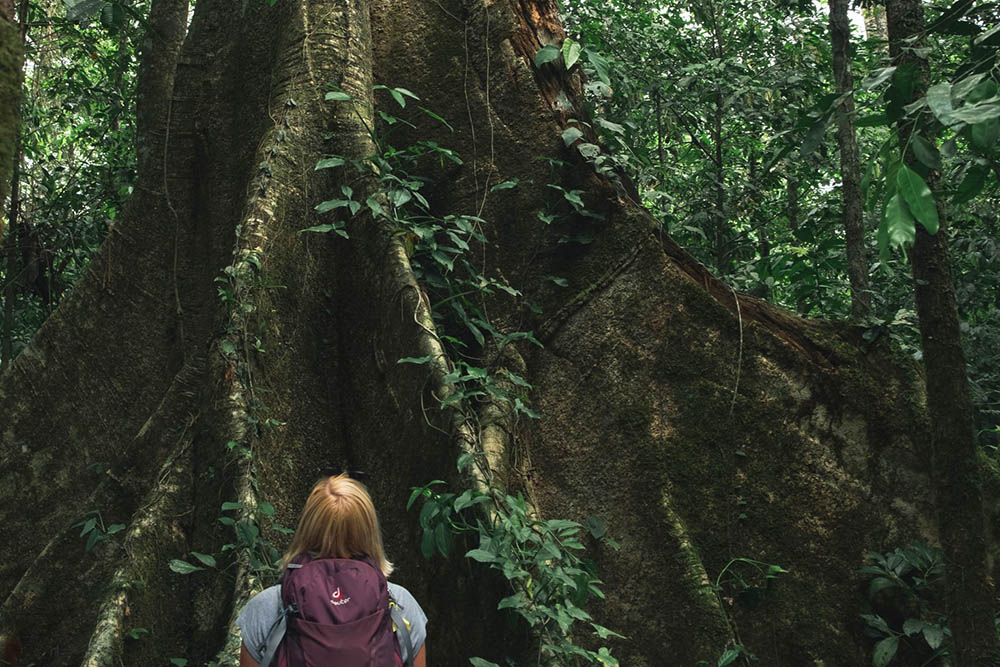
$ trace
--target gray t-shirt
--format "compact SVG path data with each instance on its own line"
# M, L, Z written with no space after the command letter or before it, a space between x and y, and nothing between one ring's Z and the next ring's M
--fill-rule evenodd
M280 585L275 585L264 590L249 600L237 619L237 624L241 631L242 641L250 655L259 663L263 656L261 648L266 644L267 635L275 620L280 616L281 608ZM410 625L410 635L414 651L418 654L425 641L427 619L422 609L410 593L401 586L389 581L388 585L390 594L401 610L404 618ZM409 659L405 647L401 641L400 646L404 663Z

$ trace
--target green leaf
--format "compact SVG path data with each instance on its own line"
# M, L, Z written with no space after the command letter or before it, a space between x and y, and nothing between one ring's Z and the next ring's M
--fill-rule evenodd
M942 168L941 155L936 147L919 134L914 134L911 138L910 146L914 154L921 163L932 169L940 171Z
M468 659L473 666L474 667L500 667L497 663L491 662L478 657L472 657Z
M480 549L475 549L468 551L465 555L465 557L483 563L492 563L497 559L494 553Z
M577 140L583 137L583 132L577 127L570 126L561 133L562 138L566 146L570 146Z
M509 608L523 608L528 606L528 602L523 591L518 593L508 596L500 600L497 606L498 610Z
M556 59L560 56L561 52L559 48L553 45L549 45L540 49L535 56L535 65L539 68L543 65Z
M454 128L441 116L426 108L418 105L418 107L422 112L446 126L450 131L454 132Z
M458 457L457 462L457 469L460 473L465 471L475 460L476 454L472 452L465 452ZM456 501L456 510L461 509Z
M915 221L899 194L891 197L886 207L884 217L886 224L886 240L889 245L906 248L915 241Z
M897 68L893 66L879 69L872 72L861 81L861 86L866 90L871 90L885 82L891 78Z
M594 634L598 635L602 639L610 637L614 637L624 639L627 637L596 623L591 623L591 625L594 630Z
M598 652L597 659L603 667L619 667L619 661L610 654L609 650L605 647L601 647Z
M245 519L237 521L234 527L234 530L238 539L244 546L251 547L255 545L259 534L259 528L253 523Z
M898 586L897 582L887 577L880 577L882 576L873 578L869 586L868 595L870 599L883 590L896 587Z
M104 9L105 5L108 4L105 0L63 0L66 7L66 17L68 21L75 22L91 18L95 16Z
M963 204L975 198L984 188L989 171L989 167L977 163L968 168L963 179L952 197L953 204Z
M926 96L928 105L935 116L941 123L947 126L954 122L954 113L951 100L951 85L945 81L928 88Z
M596 516L589 516L587 519L587 528L591 535L596 539L602 539L607 533L607 527L605 522L600 518Z
M327 101L349 101L353 98L350 95L342 91L333 91L326 93L324 99Z
M177 559L172 559L169 563L169 569L177 573L186 575L198 571L204 570L205 568L196 566L183 560Z
M519 184L519 179L516 178L499 183L491 188L491 192L515 188Z
M346 162L342 157L331 157L329 158L324 158L316 163L315 170L338 167L344 165Z
M740 654L738 650L733 648L729 648L717 659L717 667L726 667L734 663L738 658Z
M888 119L884 113L876 113L858 119L855 123L855 127L874 127L886 125L888 124Z
M964 106L953 113L954 118L972 125L986 122L1000 117L1000 101L995 100L977 104Z
M563 41L562 52L564 57L565 65L567 70L571 69L577 62L581 53L582 49L581 45L577 42L568 37Z
M272 503L264 501L260 503L258 507L259 513L267 517L273 517L275 514L275 509Z
M424 528L421 541L421 553L425 559L429 559L434 555L435 547L434 532Z
M975 46L980 44L994 35L1000 30L1000 22L989 29L975 37L974 42Z
M610 86L609 67L608 61L598 52L591 48L587 48L585 52L588 60L594 68L599 80L607 86Z
M244 506L242 503L236 502L224 502L221 507L221 511L242 510Z
M339 208L348 207L351 200L337 199L335 200L331 200L323 201L314 208L319 213L324 213Z
M988 121L972 125L971 130L971 137L974 145L984 151L989 151L995 145L1000 134L1000 119L996 118Z
M581 143L577 145L578 152L586 159L591 160L595 159L600 153L600 149L598 145L591 143Z
M91 531L95 528L97 522L97 518L91 518L83 523L83 527L81 531L79 536L81 537Z
M898 637L894 636L890 636L883 639L876 644L873 652L872 663L873 667L887 667L895 656L898 646Z
M926 624L922 629L924 638L930 648L935 650L939 648L944 640L945 634L944 628L938 625L934 625Z
M434 355L429 355L421 357L405 357L397 360L397 364L409 363L416 364L425 364L431 361L434 357Z
M908 618L904 621L903 628L903 633L907 636L912 636L919 633L923 630L924 624L921 620L914 618Z
M120 532L126 528L125 524L117 523L109 526L106 532L106 535L111 535Z
M939 227L939 219L937 209L933 195L926 183L915 171L902 164L897 173L897 187L912 214L925 228L931 234L936 234Z
M183 658L169 658L169 662L176 667L186 667L188 664L188 660Z
M409 97L415 100L419 100L420 98L410 91L404 88L400 88L396 88L388 89L394 100L399 104L401 108L405 108L406 104L405 97Z
M824 114L810 129L807 133L800 148L800 156L805 157L817 149L823 140L827 127L831 117L829 114Z
M443 557L447 557L450 551L451 537L447 523L439 523L435 529L435 541L437 550Z
M986 75L981 73L966 77L958 81L952 86L951 93L953 100L957 102L965 99L979 84Z
M200 562L204 565L212 568L216 567L216 561L214 557L210 555L192 551L191 554L193 556Z
M337 223L327 224L323 224L306 228L298 231L302 232L327 233L333 231L345 236L347 235L343 231L343 223L339 222Z

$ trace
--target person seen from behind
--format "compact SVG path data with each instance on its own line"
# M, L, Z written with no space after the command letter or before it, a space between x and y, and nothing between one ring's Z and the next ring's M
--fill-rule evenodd
M411 594L402 586L385 581L394 568L385 556L380 528L372 500L364 485L345 474L321 478L309 495L290 546L281 561L282 582L255 595L245 606L237 621L242 639L239 667L296 667L319 664L341 667L426 667L426 615Z

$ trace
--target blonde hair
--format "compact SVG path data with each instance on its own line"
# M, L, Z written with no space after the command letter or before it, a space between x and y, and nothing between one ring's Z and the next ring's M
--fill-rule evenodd
M280 563L282 572L292 559L303 553L308 553L315 558L346 558L365 556L370 557L387 577L392 573L393 565L385 556L381 532L372 500L364 485L344 474L322 479L314 486L306 502L290 546Z

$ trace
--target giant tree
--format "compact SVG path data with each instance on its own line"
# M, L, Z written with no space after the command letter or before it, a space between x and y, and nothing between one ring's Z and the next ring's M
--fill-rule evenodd
M988 549L983 516L982 462L974 433L972 408L948 246L946 208L932 197L940 181L939 169L927 169L916 156L911 141L928 145L934 135L927 130L937 121L924 123L903 114L895 120L903 162L896 171L899 206L905 200L915 234L911 262L926 377L931 440L942 543L949 560L947 595L955 640L954 663L960 667L986 664L995 659L994 590L985 574L988 567ZM918 0L890 0L885 4L890 53L896 66L909 75L897 85L904 104L923 97L928 93L929 65L920 48L925 27L922 3Z
M766 664L862 664L870 647L855 630L862 600L852 584L864 552L937 536L923 438L926 421L914 369L837 324L805 321L727 287L660 232L626 178L603 164L584 111L578 52L538 59L542 47L565 44L555 5L547 0L285 0L248 3L235 15L230 0L199 0L189 25L186 0L154 0L138 88L139 182L89 271L0 378L3 542L0 546L0 643L30 663L100 665L234 660L239 641L230 625L284 536L307 489L324 466L368 471L400 580L412 589L432 617L431 659L456 666L474 652L496 661L539 651L533 639L495 611L499 582L461 560L423 561L416 517L403 511L411 487L441 476L461 484L454 462L462 452L480 460L478 482L521 493L537 516L603 524L622 546L589 545L608 598L588 611L628 637L611 648L628 665L698 664L748 646ZM407 203L401 187L426 199L424 227L398 228L386 212ZM403 175L373 168L410 144L427 153ZM508 389L463 394L460 376L484 371ZM755 578L761 562L790 570L773 588ZM447 293L448 275L469 270L471 294Z

